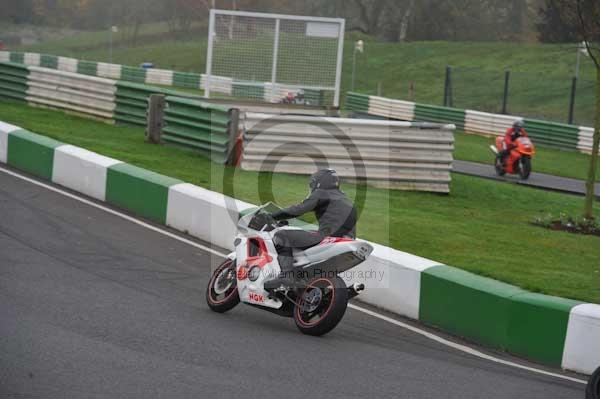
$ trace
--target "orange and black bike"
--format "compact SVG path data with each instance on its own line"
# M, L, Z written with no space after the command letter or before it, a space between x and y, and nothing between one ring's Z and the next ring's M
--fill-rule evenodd
M528 179L532 170L532 159L535 154L535 148L529 137L525 136L520 136L514 141L514 145L506 156L502 156L502 151L506 149L505 138L500 136L496 138L495 146L491 144L490 148L496 156L494 162L495 168L497 175L502 176L507 173L512 174L518 174L522 180Z

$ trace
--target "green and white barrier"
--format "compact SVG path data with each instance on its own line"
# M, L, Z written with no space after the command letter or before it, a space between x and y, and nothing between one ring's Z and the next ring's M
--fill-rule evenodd
M109 64L97 64L93 68L101 73L105 78L76 73L20 64L0 62L0 98L4 97L27 102L31 104L67 110L111 121L146 126L148 101L151 94L162 94L168 97L164 129L166 141L193 148L211 157L214 161L224 163L230 159L233 143L238 134L237 129L239 110L179 97L182 93L171 90L135 83L119 81L107 78L119 76L125 71L115 69ZM153 79L159 79L160 75L154 75Z
M535 142L541 145L561 149L576 150L587 153L591 153L593 128L583 127L546 121L537 120L516 116L495 114L471 110L464 110L446 107L429 105L360 94L351 92L347 94L346 104L349 109L357 112L385 118L412 121L422 121L442 123L454 123L457 129L469 133L496 136L505 134L506 130L517 120L523 121L529 134Z
M162 69L136 67L100 62L82 60L45 54L13 52L0 51L0 62L11 62L29 66L38 66L68 72L135 83L198 89L205 90L207 82L206 74L188 73ZM325 98L323 90L318 90L292 85L277 84L274 88L270 81L260 84L237 81L229 77L212 75L210 82L211 92L242 98L260 99L269 103L278 103L289 92L295 93L304 88L306 98L311 105L324 106L330 103L331 99Z
M600 305L582 303L567 299L532 293L516 287L373 243L374 249L372 256L355 270L364 274L380 271L386 273L386 277L366 279L366 291L360 295L361 300L389 311L412 318L454 334L546 364L588 374L592 373L600 362ZM253 205L109 158L29 132L12 125L0 122L0 162L106 202L158 223L164 224L224 248L231 249L238 213L253 207Z

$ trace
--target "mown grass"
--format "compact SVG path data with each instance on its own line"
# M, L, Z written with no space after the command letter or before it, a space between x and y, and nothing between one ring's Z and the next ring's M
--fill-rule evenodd
M353 45L357 39L365 40L365 53L357 55L356 91L371 94L377 94L380 83L382 96L440 105L443 101L445 66L453 66L454 107L496 112L501 110L505 70L512 70L508 108L510 114L567 122L570 89L576 58L576 45L569 45L485 42L421 42L395 43L381 42L364 35L352 33L346 35L343 70L342 93L351 89ZM147 33L153 39L149 42L142 39L139 46L118 45L113 54L113 62L128 65L138 65L143 62L154 62L157 67L190 72L204 72L206 61L206 38L200 32L196 38L184 41L171 39L168 35L156 36L164 27L150 27ZM98 61L108 61L108 47L99 45L100 39L109 40L105 31L64 41L48 42L40 45L20 47L21 50L38 51ZM594 119L595 81L594 66L587 57L583 56L575 112L575 124L591 126ZM234 65L251 73L249 65Z
M561 150L538 146L533 161L533 168L534 172L546 173L554 175L584 180L587 179L588 171L590 163L590 155L585 154L573 151ZM455 133L455 146L454 155L455 159L488 164L493 165L493 155L489 149L489 145L494 144L494 138L462 133ZM600 181L600 164L597 173L597 181Z
M479 274L495 278L534 291L592 302L600 303L600 242L598 237L575 235L547 230L530 225L533 217L541 213L579 213L584 205L581 198L454 174L450 195L397 191L369 188L358 226L361 237ZM217 191L223 191L226 172L233 175L233 190L226 193L248 202L259 203L272 198L284 206L301 200L306 196L307 177L282 174L272 175L272 189L261 185L270 175L227 168L213 163L191 151L177 147L147 144L143 139L143 129L125 126L113 126L49 110L8 102L0 102L0 119L71 144L77 145L142 167ZM344 189L353 199L357 187L344 183ZM596 206L596 214L600 216L600 206Z

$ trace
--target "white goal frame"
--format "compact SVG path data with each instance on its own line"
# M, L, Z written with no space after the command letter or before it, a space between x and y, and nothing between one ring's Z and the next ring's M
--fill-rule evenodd
M251 86L261 86L264 88L266 83L273 90L279 85L300 89L324 90L333 92L333 106L339 108L342 71L345 25L345 19L278 14L239 11L212 9L210 11L206 66L206 75L204 81L205 98L210 98L212 88L218 87L219 80L234 78L230 77L213 76L213 59L214 45L216 37L215 27L215 23L218 16L241 17L247 17L261 19L273 20L275 24L273 47L273 53L271 69L271 82L239 82L236 84ZM333 24L337 25L337 32L329 32L337 35L337 53L335 69L335 80L331 86L327 85L298 85L281 83L277 82L277 72L280 31L280 23L282 20L287 21L300 21L308 23L314 23Z

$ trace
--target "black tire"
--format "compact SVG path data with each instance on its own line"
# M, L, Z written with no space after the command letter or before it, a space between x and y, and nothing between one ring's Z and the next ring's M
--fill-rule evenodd
M599 366L589 379L586 389L586 399L600 399L600 368Z
M240 301L237 285L236 267L235 260L227 259L212 274L206 290L206 301L210 309L219 313L223 313L235 307Z
M336 327L343 317L347 308L348 296L346 284L339 276L333 277L318 277L308 281L298 297L298 303L294 309L294 320L299 330L303 333L308 335L319 336L326 334ZM313 300L320 295L319 304L310 304L307 300L310 296Z
M522 180L527 180L529 177L532 169L531 158L528 156L522 156L520 160L519 174Z
M504 176L506 172L505 171L504 166L502 162L500 157L496 157L495 159L495 163L494 163L496 174L499 176Z

